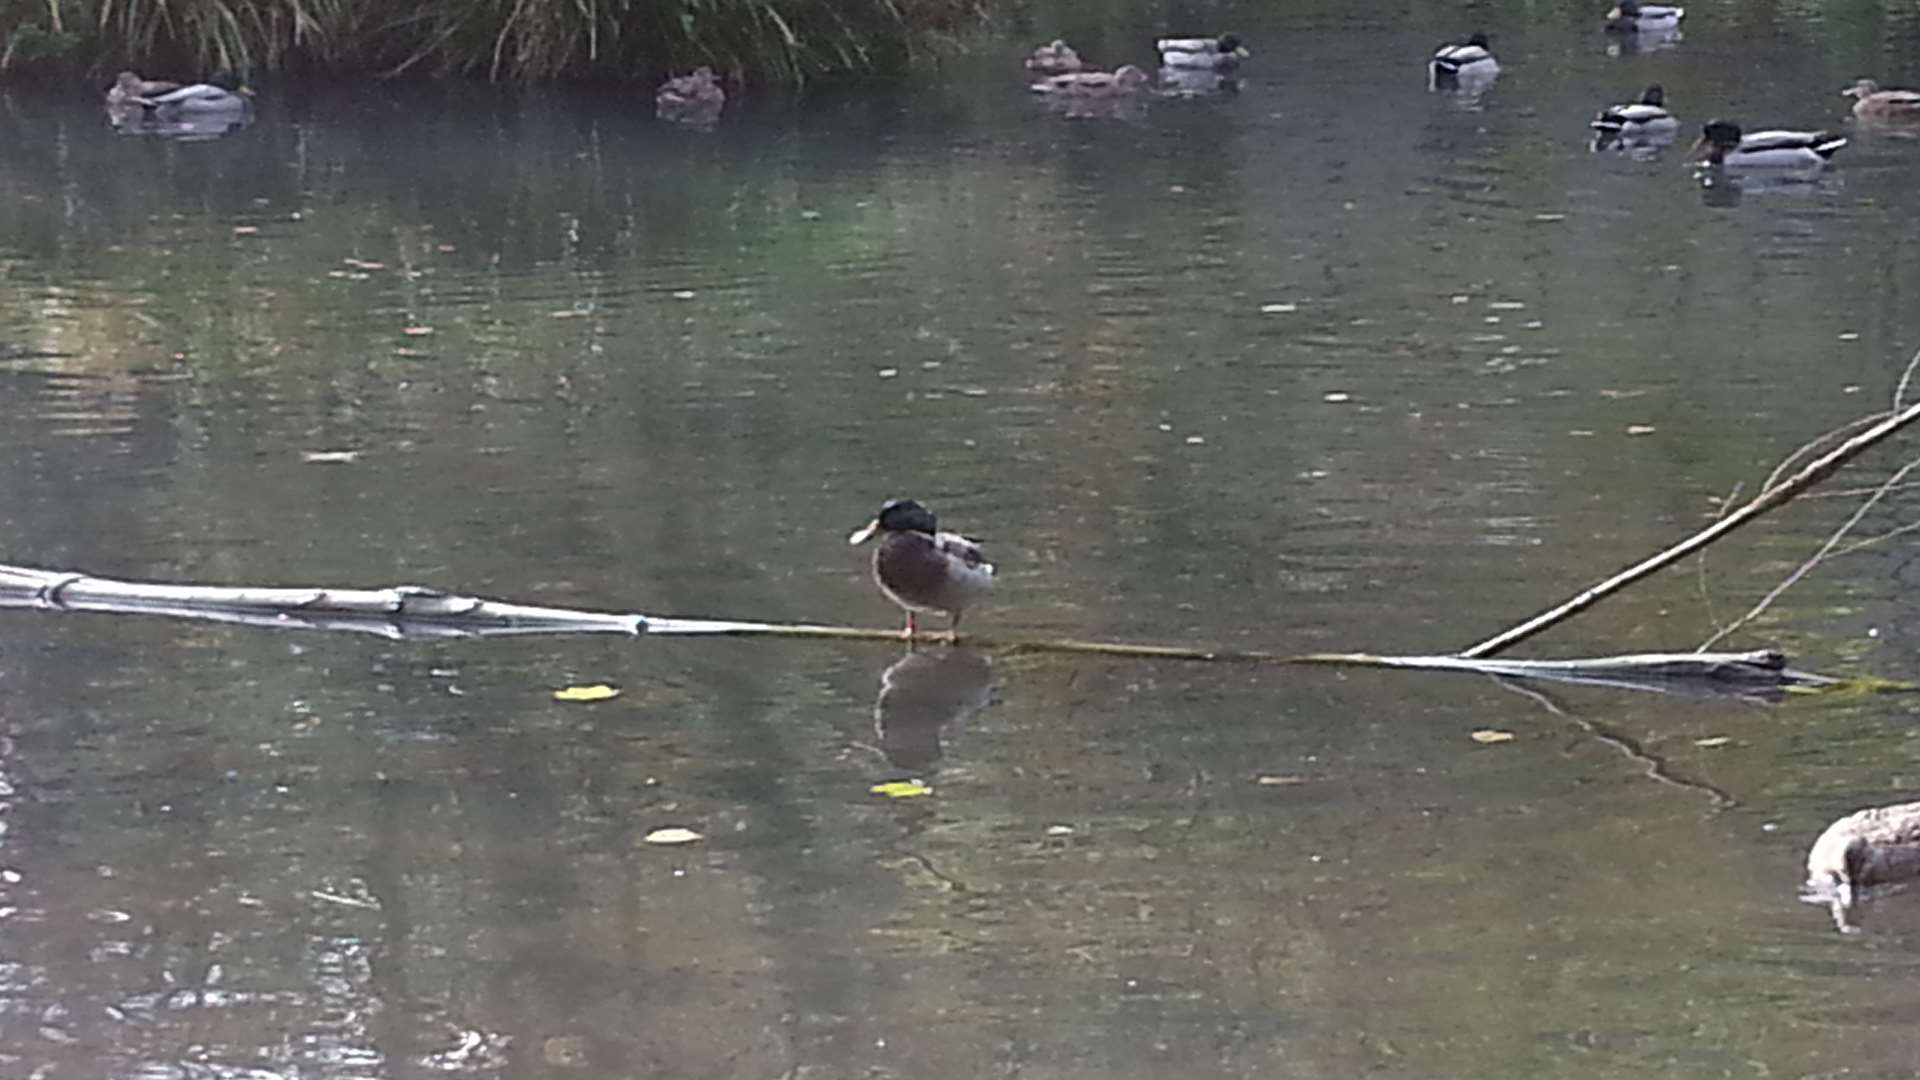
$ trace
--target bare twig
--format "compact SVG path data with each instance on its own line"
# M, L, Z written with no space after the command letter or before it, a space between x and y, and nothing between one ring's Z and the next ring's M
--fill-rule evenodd
M1744 614L1718 630L1699 645L1697 651L1705 651L1760 615L1781 595L1823 562L1840 542L1873 506L1920 464L1920 459L1908 463L1890 475L1877 491L1858 506L1852 515L1831 534L1819 549L1772 589L1757 603Z
M1710 590L1707 569L1707 551L1702 548L1697 564L1697 583L1707 620L1709 625L1717 622ZM1720 521L1733 506L1744 486L1744 483L1736 482L1725 498L1720 503L1714 521Z
M1852 458L1920 419L1920 405L1914 405L1882 420L1805 465L1796 475L1766 489L1743 507L1680 542L1592 586L1563 603L1458 653L1467 658L1489 657L1591 607L1612 594L1705 547L1751 521L1788 502L1808 488L1832 475Z
M1864 539L1833 552L1829 557L1838 558L1920 529L1920 521L1915 521L1895 528L1886 533Z

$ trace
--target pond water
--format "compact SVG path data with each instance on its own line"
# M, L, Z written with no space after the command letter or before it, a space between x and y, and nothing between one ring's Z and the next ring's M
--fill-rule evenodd
M1457 650L1703 525L1803 441L1884 406L1920 336L1920 140L1853 128L1837 91L1859 73L1911 84L1919 24L1863 7L1700 6L1677 48L1612 53L1590 10L1483 9L1506 70L1475 103L1427 95L1423 58L1472 26L1368 3L1315 14L1233 13L1254 52L1239 94L1068 117L1024 92L1023 48L1064 29L1096 59L1147 61L1154 20L1036 26L919 86L742 105L708 133L655 123L645 94L263 88L251 127L202 143L115 134L86 88L16 88L0 102L0 533L8 562L203 584L425 584L533 603L676 615L888 625L898 619L844 539L888 496L911 493L987 544L1001 583L968 625L982 634L1403 653ZM1585 690L1526 693L1469 677L996 654L859 643L644 638L426 642L17 610L0 621L0 1072L26 1077L1477 1076L1910 1075L1920 1055L1920 906L1889 897L1848 937L1795 897L1804 850L1829 819L1920 787L1908 703L1896 697L1776 707ZM1780 581L1859 502L1812 498L1514 653L1545 657L1689 649ZM1782 647L1811 670L1911 677L1920 630L1908 540L1832 561L1727 644ZM1699 183L1680 157L1708 116L1850 134L1834 169L1793 183ZM1588 152L1588 118L1655 81L1684 123L1680 145L1651 161ZM1877 536L1920 513L1897 491L1859 526ZM1826 488L1874 484L1899 458L1882 450ZM555 702L555 688L598 682L623 691L598 705ZM932 794L890 799L872 787L915 778ZM688 847L645 842L672 826L704 834Z

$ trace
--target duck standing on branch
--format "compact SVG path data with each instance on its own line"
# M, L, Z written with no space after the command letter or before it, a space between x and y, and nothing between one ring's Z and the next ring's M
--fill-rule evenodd
M1489 40L1485 34L1477 32L1461 43L1443 45L1430 60L1428 85L1430 90L1459 89L1483 86L1498 75L1499 65L1489 47Z
M1235 34L1228 33L1215 38L1164 38L1157 41L1156 46L1163 67L1179 69L1231 70L1251 55Z
M1051 43L1035 48L1025 62L1026 70L1035 74L1048 76L1074 73L1084 70L1085 64L1074 49L1061 39L1055 39Z
M984 560L979 544L966 537L938 530L936 516L912 499L894 499L886 502L872 521L849 536L849 544L859 545L879 534L880 538L871 560L873 578L883 593L906 612L906 637L910 640L916 635L916 613L944 613L951 617L950 639L957 639L962 613L992 588L995 567Z
M1634 0L1619 0L1618 4L1607 13L1605 27L1609 32L1630 34L1641 33L1661 33L1677 30L1685 15L1684 7L1647 4L1642 4Z
M1744 134L1738 125L1722 120L1713 120L1704 125L1701 136L1694 146L1694 153L1710 165L1737 168L1813 168L1825 165L1848 141L1845 137L1822 131L1767 130Z
M1883 89L1871 78L1862 77L1852 86L1842 91L1842 96L1855 98L1852 110L1856 117L1864 121L1899 122L1920 122L1920 92L1903 89Z

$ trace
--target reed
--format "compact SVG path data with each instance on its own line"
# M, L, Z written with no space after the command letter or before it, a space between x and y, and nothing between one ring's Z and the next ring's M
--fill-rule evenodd
M245 74L289 69L382 74L476 75L495 80L531 81L573 78L651 78L704 63L755 83L795 84L840 76L896 74L921 59L950 50L986 19L991 0L424 0L400 5L384 0L0 0L1 70L58 59L103 71L123 67Z

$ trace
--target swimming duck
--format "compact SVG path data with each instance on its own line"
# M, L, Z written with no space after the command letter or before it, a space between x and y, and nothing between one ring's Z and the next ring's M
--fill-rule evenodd
M171 114L184 113L228 113L245 111L249 103L244 95L219 86L205 83L182 84L161 80L144 80L131 71L122 71L106 95L109 109L124 110L138 107L150 112Z
M1085 64L1074 49L1062 40L1056 39L1050 43L1035 48L1025 62L1025 66L1028 71L1043 75L1054 75L1074 73L1084 70Z
M984 560L979 545L966 537L938 530L936 516L912 499L894 499L885 503L872 521L849 536L849 544L860 545L878 533L883 535L872 556L872 574L882 592L906 612L906 637L912 639L916 631L916 613L948 613L951 619L950 635L955 638L964 609L991 590L995 568Z
M1429 90L1454 89L1490 82L1499 72L1498 62L1490 50L1488 38L1484 33L1476 32L1464 42L1444 45L1436 51L1429 64Z
M1862 77L1850 87L1842 91L1842 96L1854 97L1853 113L1862 120L1900 121L1920 121L1920 92L1902 89L1881 89L1873 79Z
M1151 86L1151 77L1142 69L1133 65L1124 65L1113 72L1085 71L1055 75L1034 84L1029 88L1035 93L1054 95L1085 96L1114 96L1131 94L1143 91Z
M162 80L145 80L133 71L121 71L113 84L106 92L106 103L110 108L114 108L136 104L143 98L168 92L180 88L180 83Z
M726 94L710 67L703 65L688 75L668 78L656 91L656 117L667 121L701 127L715 124L726 102Z
M1663 86L1656 84L1648 86L1638 102L1614 105L1602 110L1590 124L1593 129L1619 137L1634 138L1671 133L1677 129L1677 121L1664 106Z
M1863 809L1832 822L1810 847L1806 861L1807 878L1802 890L1803 901L1829 904L1836 927L1844 932L1859 932L1851 917L1864 889L1920 878L1920 803L1905 803Z
M1156 43L1163 67L1190 69L1220 70L1233 68L1251 55L1235 34L1228 33L1215 38L1160 38Z
M1684 17L1686 10L1682 7L1639 3L1638 0L1621 0L1606 15L1605 29L1618 33L1642 33L1677 29Z
M1848 140L1844 137L1821 131L1768 130L1745 134L1738 125L1722 120L1713 120L1703 126L1702 134L1693 149L1707 164L1737 168L1805 168L1825 165Z

